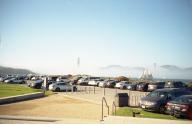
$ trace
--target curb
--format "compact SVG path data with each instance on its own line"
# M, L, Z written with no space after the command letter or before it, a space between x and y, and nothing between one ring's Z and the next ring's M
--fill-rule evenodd
M2 115L1 114L0 119L7 120L13 120L28 121L34 121L49 122L55 122L59 120L57 119L48 118L42 117L37 117L23 116L12 116L6 115Z
M20 95L8 97L0 98L0 105L5 104L17 102L22 101L34 99L44 97L45 96L43 92L35 92L37 93L32 93Z

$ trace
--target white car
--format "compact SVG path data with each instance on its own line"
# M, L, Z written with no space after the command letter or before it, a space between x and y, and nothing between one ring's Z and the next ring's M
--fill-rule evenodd
M104 80L101 79L97 79L93 80L90 80L88 83L88 85L94 86L98 86L100 84L98 83Z
M4 80L4 78L2 77L0 77L0 82L3 82Z
M100 81L98 86L101 87L106 87L108 82L111 80L103 80L105 81Z
M15 78L12 78L4 80L5 83L9 83L13 82L13 80L17 79Z
M69 84L70 83L62 82L57 82L49 85L49 90L54 91L58 91L56 92L63 91L76 91L77 89L77 87Z
M87 85L89 81L89 79L87 78L82 78L78 80L77 84L80 85Z
M123 81L116 83L115 88L123 89L130 83L127 81Z

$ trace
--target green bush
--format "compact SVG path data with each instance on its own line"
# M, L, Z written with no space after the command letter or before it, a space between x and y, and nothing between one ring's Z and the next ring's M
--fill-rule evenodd
M192 90L192 82L189 82L187 85L187 87L191 88Z

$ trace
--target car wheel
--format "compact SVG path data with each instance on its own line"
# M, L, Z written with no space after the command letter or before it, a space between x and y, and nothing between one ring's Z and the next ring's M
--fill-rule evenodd
M59 90L61 89L57 87L55 90L57 92L61 91Z
M126 89L126 86L123 86L123 89Z
M159 109L159 113L162 114L166 113L165 112L165 108L162 104Z

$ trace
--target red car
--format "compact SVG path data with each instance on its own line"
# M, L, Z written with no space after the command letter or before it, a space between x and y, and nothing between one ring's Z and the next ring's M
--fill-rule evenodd
M168 102L166 106L167 113L176 117L182 117L187 118L191 120L192 120L192 95L185 95L181 96L172 101Z

